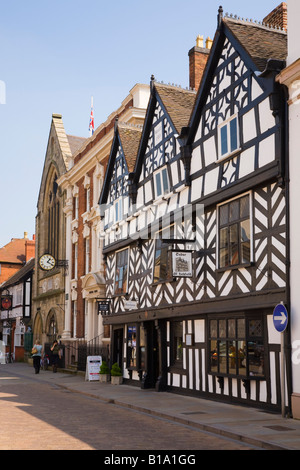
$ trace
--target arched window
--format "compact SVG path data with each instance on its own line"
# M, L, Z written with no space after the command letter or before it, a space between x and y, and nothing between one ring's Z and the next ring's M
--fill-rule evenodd
M58 259L59 243L60 223L59 225L60 215L60 207L58 193L57 176L55 173L50 187L48 199L48 252Z

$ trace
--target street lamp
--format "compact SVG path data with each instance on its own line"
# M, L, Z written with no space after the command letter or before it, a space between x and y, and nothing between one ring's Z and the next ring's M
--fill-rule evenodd
M9 330L10 339L9 342L9 361L11 364L11 339L12 341L11 334L11 330L12 320L9 316L9 313L12 309L12 303L13 297L10 293L8 289L7 288L2 291L7 293L5 294L2 293L1 298L1 311L7 311L7 316L6 323L8 324Z

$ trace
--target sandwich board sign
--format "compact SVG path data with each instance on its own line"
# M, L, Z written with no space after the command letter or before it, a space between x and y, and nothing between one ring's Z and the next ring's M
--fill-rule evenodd
M99 382L100 367L102 363L102 356L88 356L87 359L85 380L88 381L93 381L98 380Z

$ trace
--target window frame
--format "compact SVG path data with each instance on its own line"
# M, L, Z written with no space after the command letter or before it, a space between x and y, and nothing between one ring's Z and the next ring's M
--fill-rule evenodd
M185 345L184 332L184 320L171 320L170 323L170 340L171 338L170 347L170 366L172 370L177 369L183 370L183 350ZM176 336L177 329L176 328L176 324L181 324L181 332L182 336ZM181 350L179 350L180 346L175 338L181 338ZM178 356L178 352L181 352L181 357Z
M160 274L158 278L155 278L156 260L157 258L156 254L158 250L157 246L157 242L162 239L162 237L158 238L158 234L162 233L164 231L169 230L169 235L171 235L166 238L172 238L172 234L174 237L175 226L173 224L160 230L155 233L155 237L154 244L155 242L154 251L153 265L152 276L152 283L155 285L166 282L170 282L173 281L172 270L172 263L170 245L161 241L161 246L166 252L166 277L161 277L161 262L160 264L160 268L159 270Z
M127 247L125 249L119 250L115 252L115 263L114 284L114 296L126 295L128 291L129 271L129 259L130 249L131 248ZM125 265L126 267L125 273L126 279L126 290L123 290L124 276L123 274L122 279L122 292L121 290L117 292L116 285L121 282L119 278L117 284L117 277L116 279L117 274L118 264L117 265L118 256L121 252L122 253L126 251L128 251L127 256L127 264L122 266L123 269Z
M234 269L240 267L250 266L254 262L253 243L253 194L251 190L242 194L216 205L217 213L217 270L223 270ZM238 225L238 263L233 263L229 261L230 253L230 234L231 236L230 228ZM239 217L229 222L229 214L227 223L221 224L220 209L228 204L228 215L229 213L230 207L235 201L239 201ZM247 240L242 241L241 233L242 225L249 220L249 260L243 261L242 258L242 245L246 244ZM227 247L228 264L222 265L221 267L221 258L222 240L221 231L227 229ZM249 201L248 216L241 216L241 209L240 202L244 197L249 197Z
M229 315L209 316L207 324L207 341L208 345L207 366L208 373L212 375L224 377L235 377L244 380L266 380L267 374L266 359L268 351L265 335L266 328L263 314L240 313L235 315ZM251 335L249 324L254 321L260 321L262 330L261 335ZM256 356L250 352L250 344L252 348L256 341L262 355ZM211 334L211 321L217 322L217 335ZM244 320L244 335L239 334L238 321ZM235 322L235 331L234 335L229 333L229 322ZM220 330L220 322L224 322L226 331L224 335ZM239 343L244 343L244 351L238 348ZM260 361L260 365L253 365L253 361ZM212 347L213 342L217 342L217 348ZM220 346L225 350L225 354L220 353L221 350ZM238 350L238 359L236 359L236 352ZM261 372L258 371L261 366L263 368ZM258 373L253 370L257 367ZM226 370L221 370L222 365ZM242 368L245 373L241 373ZM221 358L225 359L224 363Z
M155 199L157 199L161 198L170 193L170 179L169 177L167 165L164 165L164 166L160 168L153 173L153 179L154 191ZM164 180L163 173L165 172L167 179L167 187L165 190L164 185ZM161 191L159 194L158 191L157 179L158 175L160 180Z
M223 122L218 125L218 161L219 161L228 157L236 152L240 150L239 126L238 114L233 114L232 116ZM235 121L236 123L236 147L232 149L232 142L231 123ZM226 130L226 141L227 151L222 154L222 133L225 128Z
M123 210L123 202L122 198L117 198L113 203L113 223L118 223L123 220L124 213ZM117 211L116 209L117 206Z

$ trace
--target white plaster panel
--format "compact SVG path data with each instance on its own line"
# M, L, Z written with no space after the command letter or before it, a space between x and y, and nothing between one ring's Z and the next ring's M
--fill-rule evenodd
M244 142L246 143L251 140L255 138L257 136L255 118L255 114L254 109L252 109L246 113L243 117L243 132Z
M254 146L241 153L240 157L239 174L239 178L243 178L244 176L248 175L254 171L255 167L255 148Z

